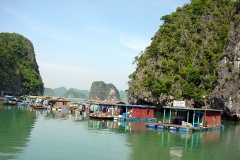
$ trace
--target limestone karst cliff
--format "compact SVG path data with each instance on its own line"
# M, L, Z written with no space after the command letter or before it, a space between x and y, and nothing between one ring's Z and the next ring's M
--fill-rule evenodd
M192 0L190 4L186 4L182 7L178 7L175 12L161 17L160 19L164 22L152 38L152 43L133 60L137 65L136 69L129 77L128 99L130 103L141 104L147 104L156 105L158 109L165 105L169 105L173 99L181 100L185 100L187 107L208 108L224 109L224 115L231 117L240 117L239 96L239 74L239 34L240 30L239 25L240 16L239 11L239 1L223 0Z
M235 120L237 119L240 120L240 69L240 33L239 35L240 29L240 7L235 7L232 13L232 15L230 21L230 28L228 34L228 42L222 54L223 54L223 58L221 60L218 64L218 78L215 86L210 95L210 103L212 108L223 109L225 114L231 117Z
M14 33L0 33L0 75L1 79L0 84L0 90L1 94L4 93L8 93L21 95L25 94L42 95L43 93L44 86L39 70L38 65L36 61L34 49L32 42L26 38L21 35Z
M120 101L121 101L120 97L119 92L116 87L112 84L106 84L102 81L97 81L92 83L89 95L89 99L97 100L95 99L103 100Z

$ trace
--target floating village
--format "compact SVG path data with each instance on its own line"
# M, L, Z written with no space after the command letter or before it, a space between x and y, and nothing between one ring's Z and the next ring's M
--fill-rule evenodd
M189 133L198 131L202 132L203 131L222 130L225 128L221 123L221 116L222 110L211 109L189 108L185 105L185 101L173 101L172 106L163 106L163 116L160 120L154 117L156 108L155 106L143 105L128 104L124 102L120 101L100 100L90 100L86 99L82 102L78 102L70 103L70 100L65 99L60 97L57 98L41 96L22 96L18 98L9 95L5 95L3 99L3 105L14 105L20 107L32 107L33 109L42 110L54 111L77 115L91 119L101 120L105 120L123 122L139 122L144 123L145 129L153 130L182 132Z

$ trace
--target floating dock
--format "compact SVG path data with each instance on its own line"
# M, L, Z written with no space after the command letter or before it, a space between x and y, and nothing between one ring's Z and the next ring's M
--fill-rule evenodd
M167 124L151 123L146 123L146 127L149 129L154 129L164 131L164 130L171 131L187 132L206 131L219 130L223 130L224 128L224 126L223 125L208 127L184 127L180 125L174 124Z
M152 122L155 123L153 122L157 122L157 118L119 118L117 117L113 119L116 121L120 121L135 122L150 122L148 123Z

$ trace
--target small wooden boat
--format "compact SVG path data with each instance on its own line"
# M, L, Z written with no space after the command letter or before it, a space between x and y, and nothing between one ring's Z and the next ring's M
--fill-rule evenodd
M89 115L90 118L96 119L109 120L113 120L115 118L112 116L101 116L93 115Z
M3 100L4 100L4 103L2 104L11 105L15 105L19 102L18 101L14 96L6 95Z

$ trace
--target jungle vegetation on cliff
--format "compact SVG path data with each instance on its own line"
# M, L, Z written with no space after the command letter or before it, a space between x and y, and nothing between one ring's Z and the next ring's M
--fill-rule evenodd
M0 75L1 79L0 84L0 91L13 93L14 94L27 94L42 95L44 87L41 76L40 75L38 66L36 62L34 50L32 43L26 38L21 35L14 33L0 33Z
M233 17L232 13L235 7L239 5L239 2L228 0L192 0L190 4L186 4L182 7L177 8L176 11L168 15L165 15L160 18L164 23L160 27L152 39L151 45L146 48L144 52L135 57L134 61L137 65L137 69L128 77L130 78L129 85L128 96L130 103L144 103L161 104L161 101L168 99L171 95L175 99L185 99L194 101L195 106L201 106L207 99L209 94L216 84L218 76L218 62L224 58L222 54L228 42L228 34L230 26L230 21ZM233 68L232 64L228 63L227 65L230 71ZM237 18L240 15L233 15Z

